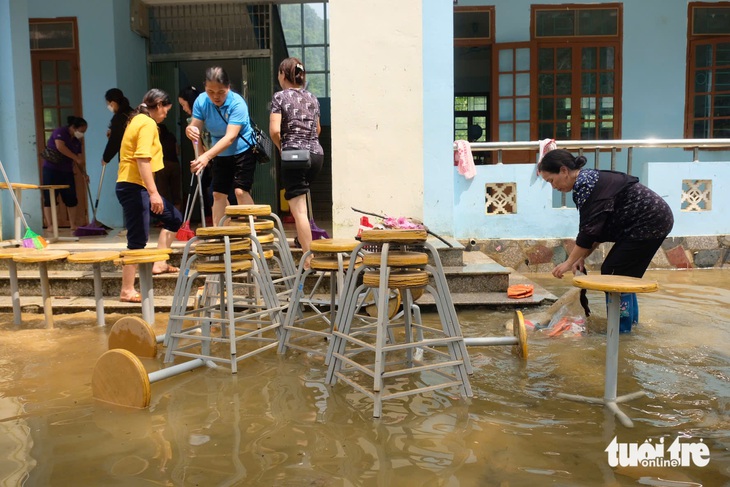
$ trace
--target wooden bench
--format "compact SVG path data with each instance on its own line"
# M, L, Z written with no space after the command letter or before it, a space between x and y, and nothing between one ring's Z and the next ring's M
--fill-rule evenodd
M633 423L629 417L619 409L618 404L643 396L646 392L640 391L617 397L617 386L620 307L620 293L645 293L657 291L658 287L657 282L632 277L613 275L584 275L573 277L573 285L579 288L606 292L608 297L607 304L607 329L606 362L604 390L604 398L599 398L559 393L558 397L572 400L605 405L619 420L626 427L633 427Z

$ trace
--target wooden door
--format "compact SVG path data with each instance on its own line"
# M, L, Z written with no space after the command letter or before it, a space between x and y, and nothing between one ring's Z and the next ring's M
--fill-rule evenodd
M39 154L54 129L67 124L67 118L72 115L83 117L81 97L81 82L75 18L58 18L54 19L30 19L32 79L35 114L36 142ZM88 209L86 184L83 174L75 173L77 197L79 202L78 211L79 225L88 220ZM68 227L69 223L66 208L58 197L58 217L59 227ZM39 172L39 184L42 183L42 159L38 154L37 161ZM50 222L44 222L46 227L50 227Z

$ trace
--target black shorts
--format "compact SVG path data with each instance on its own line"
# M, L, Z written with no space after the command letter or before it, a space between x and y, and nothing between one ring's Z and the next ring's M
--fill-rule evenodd
M307 193L311 184L322 169L324 159L324 155L310 153L311 166L307 169L286 170L282 168L281 175L282 184L285 189L284 199L290 200L296 197Z
M242 189L249 193L253 184L256 165L256 160L251 149L233 156L219 156L213 159L212 164L212 179L211 188L215 192L228 195L232 187Z

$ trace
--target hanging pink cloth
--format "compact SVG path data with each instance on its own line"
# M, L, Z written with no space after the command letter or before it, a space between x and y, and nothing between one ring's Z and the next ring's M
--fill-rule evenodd
M454 161L456 166L457 164L459 174L463 175L467 179L472 179L476 174L476 169L473 158L469 142L462 140L456 140L456 148L454 151Z

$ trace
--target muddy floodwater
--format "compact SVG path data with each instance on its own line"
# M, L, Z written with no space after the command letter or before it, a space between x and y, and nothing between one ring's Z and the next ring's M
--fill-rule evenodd
M730 486L730 270L652 271L646 276L660 282L658 293L640 295L640 323L631 334L620 336L618 394L644 389L646 396L620 405L636 424L632 430L621 425L599 405L573 402L555 397L560 392L602 397L606 336L595 330L583 336L548 338L540 332L529 333L530 356L525 363L511 355L511 346L471 347L473 399L464 399L454 390L384 401L382 419L372 419L372 401L344 385L325 386L322 359L293 352L281 357L272 351L241 362L236 377L226 367L199 369L152 384L152 405L146 410L124 410L97 403L91 398L90 381L95 361L105 351L109 328L120 315L109 315L107 328L96 327L93 312L56 317L56 329L43 330L43 316L27 314L21 329L12 326L12 315L0 315L0 485L5 486L524 486ZM616 445L673 445L709 452L709 460L688 455L676 465L610 466L608 447L616 437ZM471 309L458 312L464 336L503 336L512 312ZM558 296L570 288L569 283L545 275L529 276ZM604 294L588 292L596 323L605 322ZM154 327L163 332L167 316L160 314ZM160 360L145 360L148 371L159 367ZM427 320L437 320L435 313L426 313ZM672 458L667 450L661 460Z

